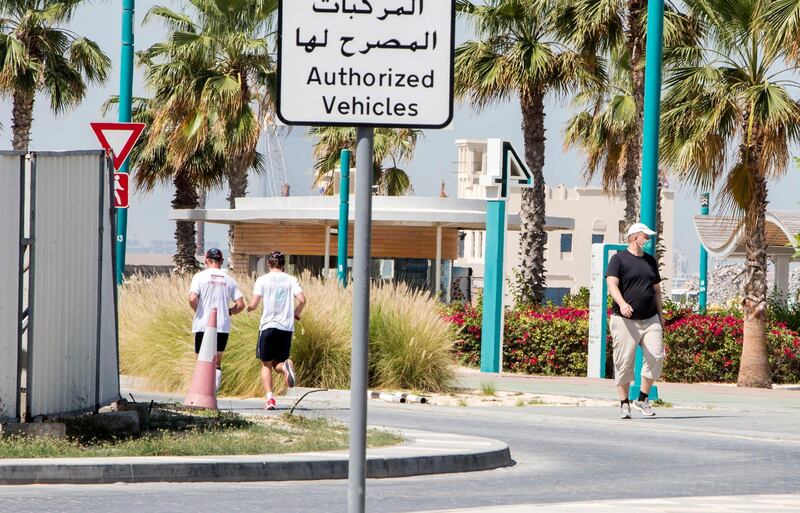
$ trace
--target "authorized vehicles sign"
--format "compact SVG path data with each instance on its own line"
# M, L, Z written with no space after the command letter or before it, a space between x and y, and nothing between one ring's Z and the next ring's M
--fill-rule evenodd
M451 122L453 110L453 63L455 6L453 0L280 0L278 64L278 115L282 122L291 125L328 125L442 128Z

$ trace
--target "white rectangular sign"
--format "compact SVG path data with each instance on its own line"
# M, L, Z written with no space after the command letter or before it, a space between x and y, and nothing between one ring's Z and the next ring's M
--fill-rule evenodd
M587 377L599 378L603 376L603 354L605 350L603 339L605 335L603 327L603 318L606 314L606 298L603 294L603 285L604 249L603 244L594 243L591 247L591 271L589 313L589 337L587 371Z
M453 60L455 11L454 0L281 0L279 6L278 71L278 117L288 125L327 125L441 128L449 124L453 113Z

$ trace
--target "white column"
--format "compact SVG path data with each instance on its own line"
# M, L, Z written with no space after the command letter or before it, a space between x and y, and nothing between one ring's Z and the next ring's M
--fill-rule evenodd
M329 278L329 270L330 248L330 226L327 224L324 225L325 235L325 240L324 244L325 248L324 253L323 276L324 280Z
M435 285L434 290L435 292L434 296L437 300L440 296L441 284L441 271L442 233L442 229L441 225L436 225L436 248L435 271Z
M788 255L773 256L775 276L774 283L778 293L782 296L785 296L789 291L789 278L790 274L789 269L789 265L790 259Z

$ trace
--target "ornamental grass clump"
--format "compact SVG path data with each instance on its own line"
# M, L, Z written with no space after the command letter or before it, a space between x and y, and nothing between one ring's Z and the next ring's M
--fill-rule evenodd
M454 363L451 353L452 337L447 324L440 317L434 303L426 291L414 290L404 284L373 286L371 294L370 337L370 383L377 387L395 389L413 389L430 392L442 392L448 390L454 375L453 367Z
M122 373L145 378L150 388L157 391L185 392L191 380L195 359L191 327L192 313L187 300L191 277L159 276L151 278L135 277L120 288L120 367ZM428 392L446 390L453 376L451 349L453 338L446 323L437 315L434 300L426 293L412 290L402 285L373 286L372 297L370 356L370 385L376 388L402 388ZM309 303L295 329L291 354L300 387L349 388L352 314L352 291L341 287L334 281L325 282L305 274L300 281ZM233 316L229 339L223 360L223 379L219 395L256 396L263 394L259 361L254 357L261 312L260 306L255 312ZM237 275L237 281L248 303L252 294L254 278ZM275 392L281 393L285 386L282 374L274 373Z

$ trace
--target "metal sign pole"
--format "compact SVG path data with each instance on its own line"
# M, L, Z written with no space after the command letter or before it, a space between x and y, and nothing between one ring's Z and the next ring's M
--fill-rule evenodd
M371 223L373 156L373 128L360 126L357 130L355 215L353 279L352 351L351 362L351 414L348 480L349 484L348 501L348 513L365 513L366 443L369 322L370 272L371 250Z
M132 114L132 88L133 66L134 40L133 22L134 16L135 0L124 0L122 16L121 59L121 70L118 118L120 122L130 122ZM115 272L116 284L122 284L124 277L126 253L127 215L127 209L117 209L117 230L116 253L117 258ZM119 170L122 173L128 173L129 167L129 160L127 159Z

